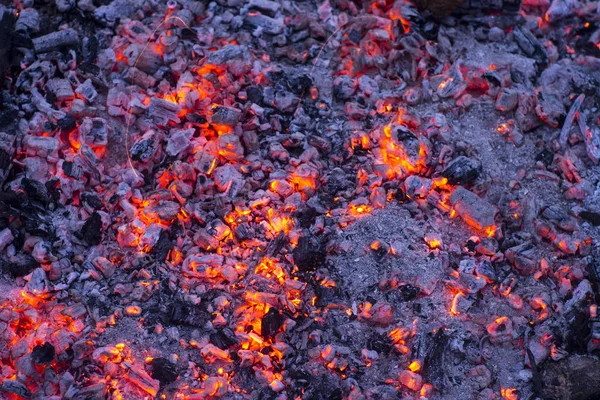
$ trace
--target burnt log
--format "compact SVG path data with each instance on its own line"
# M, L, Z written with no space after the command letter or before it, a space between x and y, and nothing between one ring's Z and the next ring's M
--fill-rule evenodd
M555 363L549 363L543 371L541 397L545 399L578 400L590 400L600 398L600 381L597 377L597 373L600 369L600 361L597 357L587 356L572 356Z

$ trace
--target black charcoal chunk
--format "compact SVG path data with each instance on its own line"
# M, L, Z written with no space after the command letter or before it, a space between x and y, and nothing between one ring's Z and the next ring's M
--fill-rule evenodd
M257 104L261 104L263 99L263 91L261 87L255 86L251 86L246 89L247 97L250 102Z
M419 294L421 290L421 289L412 285L407 283L399 286L398 289L404 300L405 301L409 301L415 299Z
M228 328L224 328L210 335L210 340L214 345L223 350L227 349L238 344L239 342L232 330Z
M159 238L157 242L152 249L152 253L154 254L156 261L161 262L165 261L172 247L172 242L169 238L166 230L162 230L160 234Z
M274 308L271 308L268 313L263 316L261 323L261 333L264 339L272 338L275 336L283 324L284 318L278 310Z
M599 226L600 224L600 213L591 211L583 211L579 213L579 216L583 219L589 222L594 226Z
M178 375L176 365L167 359L162 357L154 358L151 363L152 371L151 378L158 380L162 386L173 382L177 379Z
M103 203L101 199L96 195L91 193L82 193L80 197L81 197L81 200L91 207L97 210L102 208Z
M325 263L326 253L325 245L318 238L302 236L298 241L298 245L293 252L293 258L296 265L302 270L314 270L321 266Z
M101 242L102 238L102 223L100 214L94 212L86 221L83 226L80 233L83 239L90 245L97 245Z
M50 199L46 186L42 183L33 179L23 178L22 182L23 188L25 192L29 199L33 200L38 201L43 204L47 204Z
M76 123L76 119L73 115L69 114L66 115L66 116L59 120L58 121L58 126L62 133L67 133L72 131L77 127Z
M54 347L51 343L47 342L42 345L38 345L33 348L31 355L32 360L36 363L40 365L49 364L55 357L56 352Z
M554 153L550 150L546 148L545 148L537 154L535 158L536 161L541 161L544 165L548 166L553 163L554 157Z
M190 306L179 300L175 300L169 308L168 319L167 323L179 325L202 327L210 320L210 315L208 311L204 309L204 305Z
M241 115L241 111L232 107L218 106L213 109L213 113L211 117L211 124L223 125L233 127L239 122Z
M45 53L57 50L63 47L79 45L80 40L77 32L73 29L67 29L58 31L33 39L33 45L36 53Z
M22 383L16 380L6 379L0 386L0 392L11 393L19 397L19 398L30 399L32 395L31 391Z
M458 184L462 185L467 184L472 184L480 175L482 168L481 163L477 160L471 159L464 156L459 156L450 162L447 167L443 170L442 175L447 178L450 184Z
M7 271L14 277L21 277L27 275L39 266L36 260L29 254L24 253L20 253L13 257L10 262L3 262L3 270Z

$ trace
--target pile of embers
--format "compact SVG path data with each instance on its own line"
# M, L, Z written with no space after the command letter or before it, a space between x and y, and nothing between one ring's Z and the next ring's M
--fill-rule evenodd
M442 18L405 1L276 1L264 0L170 1L17 0L0 8L0 267L0 398L5 399L518 399L595 399L599 398L600 300L600 204L599 173L600 2L568 0L525 0L518 14L491 13L481 10Z

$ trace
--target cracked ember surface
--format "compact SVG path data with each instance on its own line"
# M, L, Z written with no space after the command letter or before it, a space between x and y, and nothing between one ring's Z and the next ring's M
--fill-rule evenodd
M151 399L574 399L600 399L600 385L591 373L599 370L600 326L597 309L600 292L600 105L600 8L596 1L530 0L488 2L487 8L453 1L244 1L59 0L42 3L16 0L0 6L0 399L102 400Z

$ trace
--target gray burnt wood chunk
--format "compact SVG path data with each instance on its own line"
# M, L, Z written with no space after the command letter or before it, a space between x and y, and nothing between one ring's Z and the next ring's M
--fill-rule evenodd
M78 45L80 41L78 34L74 29L68 29L55 32L33 39L33 43L36 53L45 53L60 49L62 47Z
M450 197L451 204L458 214L466 223L475 228L481 230L485 229L494 225L494 221L497 211L490 203L461 186L459 186Z

